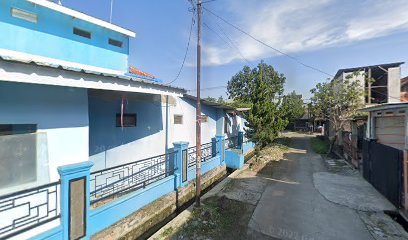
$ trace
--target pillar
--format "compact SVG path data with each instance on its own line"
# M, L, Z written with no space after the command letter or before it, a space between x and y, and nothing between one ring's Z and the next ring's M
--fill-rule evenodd
M225 135L216 135L215 140L216 138L216 150L218 155L219 153L220 157L220 165L224 165L225 163L225 146L224 142L225 138Z
M174 144L173 142L174 150L178 152L175 155L174 164L175 172L174 170L175 178L175 188L181 187L186 185L187 183L187 171L188 161L187 150L189 143L187 142L175 142Z
M89 239L90 235L87 227L89 220L90 198L90 170L94 163L88 161L75 164L67 165L58 167L58 171L60 175L61 183L61 193L60 197L61 211L61 222L63 237L64 240L73 239Z

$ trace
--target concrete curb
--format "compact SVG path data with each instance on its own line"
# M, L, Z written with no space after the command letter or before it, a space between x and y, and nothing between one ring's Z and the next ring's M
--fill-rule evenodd
M167 230L171 229L171 231L177 230L179 228L185 223L189 221L194 208L194 204L192 204L192 205L178 215L164 226L155 233L149 238L147 239L151 240L166 239L163 235ZM240 175L241 173L249 168L249 164L244 164L244 165L241 169L237 170L232 173L209 191L201 197L201 200L204 200L208 198L212 197L216 195L223 190L226 185L233 179Z

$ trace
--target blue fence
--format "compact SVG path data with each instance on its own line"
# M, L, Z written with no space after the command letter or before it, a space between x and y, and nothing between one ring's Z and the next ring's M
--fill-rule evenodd
M161 155L116 166L91 173L90 170L93 164L89 162L59 167L61 181L36 188L0 197L0 214L4 211L17 207L27 195L40 194L46 194L46 201L36 205L28 203L23 203L31 207L28 212L35 217L25 214L26 218L17 218L6 226L0 226L0 238L14 236L48 222L57 219L61 219L61 224L33 238L34 239L69 239L78 234L87 239L94 234L108 227L133 213L142 207L167 194L187 184L195 178L196 156L196 147L189 147L187 142L174 143L174 148L171 152ZM245 141L241 132L238 136L231 137L217 136L210 142L201 145L201 169L202 175L222 165L232 168L242 168L244 155L253 146L251 142ZM69 200L81 201L81 193L74 183L83 184L83 203L84 207L80 215L84 226L83 231L78 233L71 221L73 203ZM36 216L35 208L47 208L47 214L44 218L41 214Z

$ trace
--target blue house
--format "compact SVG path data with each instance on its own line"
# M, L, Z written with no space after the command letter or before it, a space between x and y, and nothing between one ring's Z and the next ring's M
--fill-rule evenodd
M170 187L165 191L174 191L174 178L185 178L180 168L174 176L175 161L181 165L181 153L171 155L177 146L188 146L176 142L187 143L191 150L195 143L195 98L187 95L184 89L163 84L151 75L135 70L128 65L129 49L129 39L137 36L134 32L46 0L7 0L1 2L0 15L0 113L0 206L9 206L0 209L0 238L27 239L46 231L50 239L67 239L67 236L86 237L106 227L101 225L90 225L85 232L74 232L66 225L72 215L66 211L71 208L69 194L74 194L76 180L85 186L76 198L82 194L85 200L83 218L87 224L97 223L100 216L109 213L101 209L93 211L89 209L89 202L99 200L98 195L109 196L111 188L124 189L132 178L131 188L137 189L141 183L145 186L161 179ZM202 141L209 154L205 160L212 159L206 166L207 170L225 163L220 154L222 136L226 133L231 137L235 137L244 125L236 109L220 104L203 101L202 116ZM161 195L155 194L152 199L144 199L145 204ZM104 186L107 190L102 192L97 186ZM137 171L137 178L128 171ZM34 196L30 201L27 196Z

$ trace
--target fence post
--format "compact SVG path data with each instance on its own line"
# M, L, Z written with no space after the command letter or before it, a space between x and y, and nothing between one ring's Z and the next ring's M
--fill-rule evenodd
M60 196L61 210L61 223L64 240L73 239L89 239L90 237L87 227L89 221L90 197L90 170L93 165L93 163L89 161L73 164L58 167L58 171L60 175L61 183L61 192Z
M188 161L187 150L189 143L187 142L175 142L174 144L173 142L174 150L178 152L175 155L175 160L174 164L175 170L174 169L175 179L175 188L181 187L186 185L187 181L187 173Z
M216 135L215 140L216 138L216 153L219 154L220 154L220 165L224 165L225 163L225 143L224 145L225 136L223 135Z
M238 149L240 149L243 153L243 144L244 136L244 132L240 131L238 133L238 147L237 145Z

